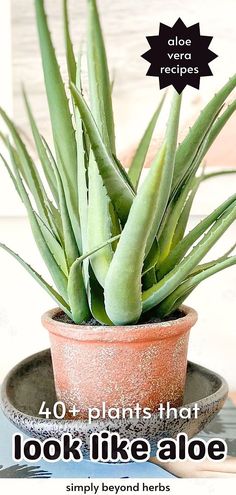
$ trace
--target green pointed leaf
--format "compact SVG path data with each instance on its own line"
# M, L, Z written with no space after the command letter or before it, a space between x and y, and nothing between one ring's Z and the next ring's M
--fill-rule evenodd
M85 322L89 319L90 313L88 304L86 291L85 289L82 271L81 264L80 260L78 258L73 264L70 269L68 281L68 297L72 315L74 323L80 324Z
M155 220L152 226L147 243L146 250L146 254L148 254L154 241L160 227L168 202L171 191L172 178L174 173L175 159L177 140L178 135L179 121L181 102L181 96L176 92L174 92L167 128L165 140L166 146L165 162L163 167L160 185L156 195L157 197L155 203Z
M113 157L117 166L117 167L125 181L132 190L133 190L135 194L137 192L135 191L131 180L126 170L119 160L116 155L113 154Z
M68 276L68 272L67 263L64 251L62 247L51 231L50 231L46 225L38 215L36 214L38 222L44 238L47 244L57 263L65 275Z
M228 207L221 217L217 219L215 223L202 239L181 262L159 282L150 289L149 289L143 293L143 311L145 312L160 303L174 291L183 281L193 269L203 258L233 222L236 218L236 200L232 205L232 207Z
M142 309L141 294L141 277L146 245L148 237L155 215L155 210L153 206L156 200L156 191L158 190L166 155L166 150L164 146L150 170L148 175L137 194L134 200L126 223L123 230L117 247L112 260L110 266L105 282L105 304L106 312L114 324L127 324L137 322L141 314Z
M68 211L65 194L61 177L56 165L55 160L54 162L53 158L51 154L51 161L55 176L57 185L57 189L59 198L59 202L61 218L62 222L63 234L64 244L67 262L68 264L68 268L72 267L71 266L78 257L79 256L79 252L78 248L72 227L71 222Z
M218 118L214 121L212 127L211 125L209 131L207 134L199 153L197 163L198 161L198 166L200 165L211 146L227 122L236 110L236 100L234 100Z
M85 127L84 124L81 119L80 114L78 109L74 103L74 99L73 102L73 106L75 114L76 122L76 133L77 131L77 123L79 119L80 124L79 128L82 127L82 137L83 141L82 146L79 152L80 155L82 149L84 152L84 163L86 170L88 169L88 165L90 154L91 148L89 138ZM76 83L75 85L82 95L84 93L82 84L81 65L83 51L82 50L82 45L81 43L79 50L77 65ZM79 165L80 160L78 156L77 155L77 161ZM77 144L77 153L78 151L78 142Z
M12 136L16 148L15 150L7 139L9 153L10 153L11 160L18 167L26 182L30 190L33 195L37 208L40 215L47 224L49 223L48 213L46 204L48 203L48 199L43 185L39 175L35 166L15 126L3 110L0 107L0 113Z
M15 163L16 163L19 170L26 184L27 184L27 179L24 172L24 168L22 168L21 163L19 159L18 153L15 147L12 143L13 140L10 141L9 136L4 134L0 132L0 137L5 146L8 151L8 153L10 149L11 158L11 162L13 158ZM1 114L1 110L0 108L0 112ZM6 113L5 116L7 117Z
M214 119L219 111L222 105L228 96L235 87L236 85L236 73L210 101L203 110L186 137L179 147L176 154L175 170L173 179L172 190L177 188L195 156Z
M111 154L115 152L114 128L109 76L105 48L96 3L94 0L88 0L88 31L87 35L88 55L88 70L90 102L91 110L106 148ZM88 226L87 224L88 242L88 250L92 250L96 246L105 242L112 236L112 219L110 215L110 199L105 188L93 153L91 151L89 160L88 173L89 179ZM96 253L90 260L95 275L101 286L104 286L105 279L113 254L110 243L106 248Z
M94 247L107 241L112 236L111 231L111 220L109 208L109 200L96 164L96 163L92 154L89 164L89 193L87 234L88 236L88 250L91 251ZM90 261L95 275L100 285L104 287L105 280L113 255L112 246L109 244L101 251L96 252Z
M64 243L63 238L63 233L62 222L60 212L54 205L51 201L49 205L50 207L49 215L52 227L52 231L53 231L56 238L57 238L61 245L65 244Z
M88 217L88 166L90 151L90 144L88 143L88 139L86 135L86 131L82 121L77 107L74 104L74 109L76 125L77 160L77 176L78 198L79 213L80 217L81 230L82 254L84 254L87 250L87 239ZM85 288L88 290L89 284L89 262L87 258L81 267L83 275ZM82 91L81 76L81 50L80 52L77 66L76 83L77 87Z
M77 205L78 201L77 194L77 165L76 148L75 133L73 128L69 105L60 72L49 30L46 16L44 8L44 1L35 0L35 7L37 24L45 83L51 120L55 148L59 170L63 181L67 204L73 230L79 249L81 249L80 225L78 215L78 210Z
M75 83L76 81L76 64L74 52L70 34L69 24L68 11L67 4L67 0L63 0L63 13L64 29L64 33L66 52L67 67L69 78L69 79Z
M176 246L181 242L184 236L189 218L192 206L194 200L200 184L203 178L199 177L195 177L193 181L193 186L191 191L182 211L177 223L172 240L171 247L171 251L173 251Z
M88 294L90 309L93 316L95 320L99 322L102 325L113 325L112 321L109 318L106 312L104 302L104 297L103 288L101 287L93 273L91 266L89 268L89 281Z
M151 248L148 254L145 259L143 269L142 275L144 275L150 270L156 269L155 268L158 263L160 255L160 250L158 241L155 239Z
M83 97L76 87L72 83L71 90L75 103L79 110L83 122L86 128L97 164L105 186L115 208L122 222L126 221L133 199L135 195L133 190L127 183L118 169L115 160L109 153L102 140L101 136L91 113Z
M58 197L57 190L55 186L55 176L46 152L44 144L36 123L29 103L27 96L25 91L23 89L23 95L26 108L34 140L38 155L40 161L46 178L48 184L57 205L58 205Z
M184 186L181 191L178 197L173 203L170 208L167 208L166 213L166 219L162 233L159 239L160 254L159 261L160 265L163 262L170 252L174 236L178 222L179 221L190 192L192 190L193 186L196 181L195 178L191 179Z
M90 83L90 98L95 119L106 147L111 150L111 152L115 154L115 139L113 113L109 74L107 60L106 52L96 1L94 0L87 0L88 10L88 27L87 31L88 53L89 85Z
M6 139L6 145L8 149L11 160L12 166L17 168L25 179L25 181L34 197L37 208L42 217L44 222L51 231L51 228L53 232L59 240L61 231L60 228L60 222L58 218L58 212L52 203L47 197L45 190L37 171L22 141L18 134L16 135L16 139L18 135L20 141L19 141L22 145L22 150L25 150L25 154L26 162L21 156L23 167L21 164L20 157L16 149L13 147L8 139ZM8 170L9 173L14 183L12 171ZM14 184L20 197L21 197L20 192L16 186L16 184ZM27 163L29 164L29 169L27 164Z
M4 156L0 153L0 157L10 177L19 196L21 197L19 189L14 175L7 161Z
M202 176L202 182L209 179L224 175L229 175L236 174L236 170L235 168L233 169L223 169L213 172L207 173Z
M234 203L236 199L236 194L229 198L218 207L209 215L205 218L184 237L176 246L170 253L164 262L159 266L159 270L162 276L166 275L170 271L177 265L187 252L193 245L207 230L216 220L220 218L225 211L230 207L234 207Z
M112 244L120 239L120 235L122 234L120 234L113 237L112 237L105 242L95 247L93 250L87 252L75 260L81 263L88 258L92 257L94 254L100 250L101 250L108 246L106 245Z
M195 175L204 158L206 154L217 137L227 122L234 112L236 108L236 101L235 99L219 117L218 115L220 114L221 108L220 109L213 119L206 134L203 138L201 143L194 157L182 178L176 189L172 191L172 197L176 196L175 195L185 182Z
M40 252L57 287L63 298L67 301L67 279L65 275L60 268L56 262L46 242L39 225L36 214L35 214L33 209L28 195L25 188L17 167L13 164L15 175L16 182L23 202L27 210L28 216L30 223L33 235Z
M166 95L164 94L157 108L150 121L146 130L141 140L130 165L128 174L136 191L138 186L141 174L146 158L151 141L155 127L163 105L164 101Z
M103 289L102 288L94 275L91 267L89 267L89 263L87 263L86 267L88 271L87 287L89 303L92 315L96 320L102 324L107 325L111 325L112 323L108 317L105 310ZM98 251L104 249L108 244L112 244L120 238L120 234L110 239L105 243L95 248L91 251L86 253L75 261L74 266L79 270L80 265L82 271L82 263L84 264L93 255ZM79 311L79 309L76 310L76 294L74 290L74 295L75 299L71 303L75 309L75 311ZM69 287L68 291L71 290ZM81 285L80 288L81 291Z
M209 277L235 264L236 264L236 256L228 258L217 260L211 263L207 264L197 273L190 277L185 281L158 306L157 310L157 314L161 317L167 316L174 311L183 303L186 298L197 286L200 283Z
M0 242L0 247L3 249L16 259L27 271L46 291L56 302L63 311L71 318L73 318L72 317L69 306L68 305L61 295L52 287L27 263L17 254L5 245L1 243Z
M217 259L215 259L211 261L197 265L190 273L188 277L188 278L196 275L207 269L212 267L216 265L218 262L223 261L229 257L229 256L234 250L236 246L236 244L235 242L231 248L227 250L227 252Z
M87 172L87 166L86 147L84 130L82 121L77 107L75 107L76 131L77 155L77 172L78 199L79 211L81 227L82 249L83 254L87 249L87 243L88 203L88 195ZM77 68L77 72L76 81L77 87L81 89L81 74L80 59Z

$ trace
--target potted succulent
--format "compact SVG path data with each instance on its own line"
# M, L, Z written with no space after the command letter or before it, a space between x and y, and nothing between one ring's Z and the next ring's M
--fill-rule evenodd
M57 397L69 407L77 404L84 415L89 406L101 407L103 401L108 406L132 407L137 404L155 410L158 403L169 401L175 405L181 405L186 375L187 351L189 333L197 318L196 311L181 305L194 288L208 277L236 263L236 257L227 253L217 260L201 263L205 256L236 218L236 194L229 198L188 233L185 232L193 200L202 181L210 176L204 172L199 173L199 168L209 148L236 108L236 100L223 110L225 101L236 85L236 76L232 77L205 107L182 143L177 148L181 95L174 93L164 140L144 180L140 186L140 176L157 120L164 101L163 97L150 122L135 155L128 173L118 159L116 153L110 81L102 32L95 0L87 0L88 15L87 57L89 81L89 105L84 99L81 79L80 58L76 61L70 36L66 0L64 2L64 30L69 84L66 92L59 69L48 26L43 0L35 0L35 6L44 75L54 141L53 151L41 135L36 123L26 93L24 99L35 144L42 170L38 171L38 164L33 161L15 125L1 109L1 115L10 132L10 137L1 136L8 150L10 162L2 158L17 191L26 208L35 241L52 277L54 288L19 256L2 243L1 247L15 257L56 302L58 307L46 313L41 320L49 332Z

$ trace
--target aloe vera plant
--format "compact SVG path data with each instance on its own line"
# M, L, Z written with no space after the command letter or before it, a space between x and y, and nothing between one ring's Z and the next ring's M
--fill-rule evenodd
M95 0L87 0L87 54L89 85L89 103L84 98L81 77L81 55L75 56L69 28L67 1L63 0L63 12L68 81L64 86L48 26L43 0L35 0L36 17L54 144L53 150L41 135L25 92L23 96L39 161L35 162L31 157L16 126L1 108L0 113L9 131L9 136L0 135L8 151L9 160L2 156L2 160L26 209L34 238L54 282L54 288L19 256L3 243L1 247L17 259L75 323L88 322L92 318L105 325L130 324L138 322L144 313L164 317L176 310L196 286L208 277L236 263L236 257L227 253L216 260L201 263L205 256L236 218L236 194L230 197L187 234L186 227L194 198L202 181L212 176L199 169L208 150L236 108L236 100L224 108L225 101L236 86L236 74L231 78L208 103L181 144L177 147L181 97L174 92L164 140L143 182L140 185L140 177L155 127L164 101L163 96L153 115L135 154L128 173L117 158L112 105L112 86L109 76L105 47L97 7Z

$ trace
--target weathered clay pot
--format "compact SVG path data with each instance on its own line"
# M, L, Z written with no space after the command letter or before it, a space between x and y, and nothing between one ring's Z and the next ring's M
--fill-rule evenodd
M68 410L75 405L80 409L81 414L85 416L89 407L95 407L102 408L102 403L106 402L106 407L135 407L138 403L142 408L147 407L154 411L158 404L169 402L176 407L182 404L186 375L188 339L190 330L197 320L197 315L196 311L186 306L181 306L184 316L178 319L160 323L143 324L121 327L75 325L59 322L55 318L61 311L57 308L43 314L42 321L45 328L49 331L56 391L58 399L64 402Z

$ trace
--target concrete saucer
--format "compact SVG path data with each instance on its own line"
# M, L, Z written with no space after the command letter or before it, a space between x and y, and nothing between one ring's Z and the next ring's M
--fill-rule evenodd
M1 395L2 409L7 418L18 428L27 435L41 439L52 437L59 439L65 433L69 433L74 437L79 437L82 441L84 458L89 458L89 440L92 433L108 430L112 432L119 432L120 436L127 439L142 438L147 439L150 443L153 455L155 454L157 441L164 437L176 437L178 433L185 432L190 438L197 434L210 422L223 406L228 392L228 385L221 376L207 369L192 362L188 362L186 386L183 406L192 410L196 402L199 408L198 417L189 419L160 418L158 413L153 413L150 419L141 418L129 419L106 419L94 420L89 425L88 421L76 419L69 420L63 419L59 420L52 417L48 420L38 414L43 400L51 411L56 400L50 350L48 349L33 355L16 365L8 374L2 386Z

